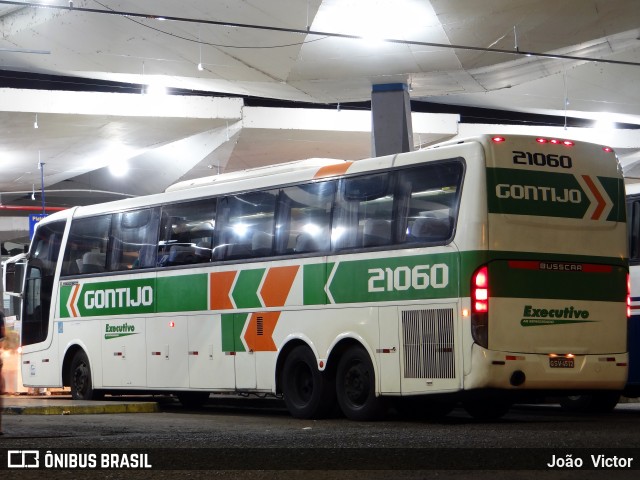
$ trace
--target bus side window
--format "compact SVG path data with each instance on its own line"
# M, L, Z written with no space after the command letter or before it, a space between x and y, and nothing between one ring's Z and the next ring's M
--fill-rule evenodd
M273 250L275 207L279 190L251 192L225 197L221 202L218 220L216 249L214 253L216 260L227 260L270 256Z
M405 200L402 204L402 214L397 215L402 221L400 228L403 235L399 236L399 243L441 243L449 241L453 234L458 208L463 167L459 161L453 161L411 168L398 172L398 184Z
M160 241L158 247L158 266L171 266L210 262L212 257L212 245L216 212L216 199L205 199L196 201L170 205L165 205L162 209L162 213Z
M106 257L111 220L111 215L102 215L94 217L73 219L70 229L69 237L67 241L62 269L62 276L104 272L106 268Z
M113 217L108 259L110 271L117 271L135 268L148 268L156 266L159 222L159 208L149 208L133 211L114 213Z
M276 250L278 254L297 254L313 252L324 252L329 250L330 246L331 214L335 190L335 181L329 181L289 187L282 190L278 207L278 228L276 232Z
M332 235L332 248L337 249L371 247L390 245L393 241L393 207L394 203L393 182L393 175L386 173L345 178L341 182L334 217Z

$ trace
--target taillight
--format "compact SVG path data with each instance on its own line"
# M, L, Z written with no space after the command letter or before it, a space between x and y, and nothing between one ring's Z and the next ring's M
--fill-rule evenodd
M473 339L479 345L488 349L488 321L489 299L489 281L488 268L486 265L477 269L472 276L471 285L471 326Z
M626 309L627 319L631 318L631 287L630 276L631 275L627 274L627 288L626 305Z

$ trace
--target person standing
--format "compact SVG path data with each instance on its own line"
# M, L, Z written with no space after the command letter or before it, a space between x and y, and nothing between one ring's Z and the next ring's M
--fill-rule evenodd
M2 395L4 394L4 379L2 373L2 367L3 365L2 356L0 353L0 435L3 435L2 426L2 419L3 399ZM2 342L5 336L5 317L4 312L0 309L0 342Z

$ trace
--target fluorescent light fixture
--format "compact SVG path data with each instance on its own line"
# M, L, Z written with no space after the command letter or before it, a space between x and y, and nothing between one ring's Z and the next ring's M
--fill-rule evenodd
M153 84L155 85L148 85L145 90L146 95L159 96L163 96L168 94L167 88L165 86L157 84Z
M92 165L98 163L108 167L110 173L116 177L122 177L126 175L130 169L129 160L137 155L141 152L122 144L116 143L108 146L98 153L97 156L92 158Z
M598 118L594 121L593 128L600 130L611 130L615 129L615 122L614 115L610 113L602 113L598 114Z
M368 46L380 45L384 39L406 39L413 38L424 32L429 27L439 23L434 16L433 10L425 2L412 0L396 0L392 2L388 0L335 0L331 1L323 1L314 19L311 30L332 32L362 37Z
M129 167L128 160L120 158L121 159L115 159L114 161L110 162L108 167L111 174L116 177L122 177L126 175L129 171Z

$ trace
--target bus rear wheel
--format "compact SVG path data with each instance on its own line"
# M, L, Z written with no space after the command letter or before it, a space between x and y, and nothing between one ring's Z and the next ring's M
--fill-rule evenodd
M75 400L96 400L102 398L103 394L93 388L90 365L87 355L84 351L78 351L74 356L71 364L69 377L72 397Z
M337 400L344 415L351 420L372 420L383 416L385 405L383 399L375 395L375 374L372 362L367 351L363 347L350 347L342 356L338 365L336 379L336 386Z
M292 416L296 418L306 419L326 417L335 404L335 391L333 383L328 371L322 372L318 369L315 356L308 347L300 345L294 348L285 359L282 371L282 390L286 406Z

